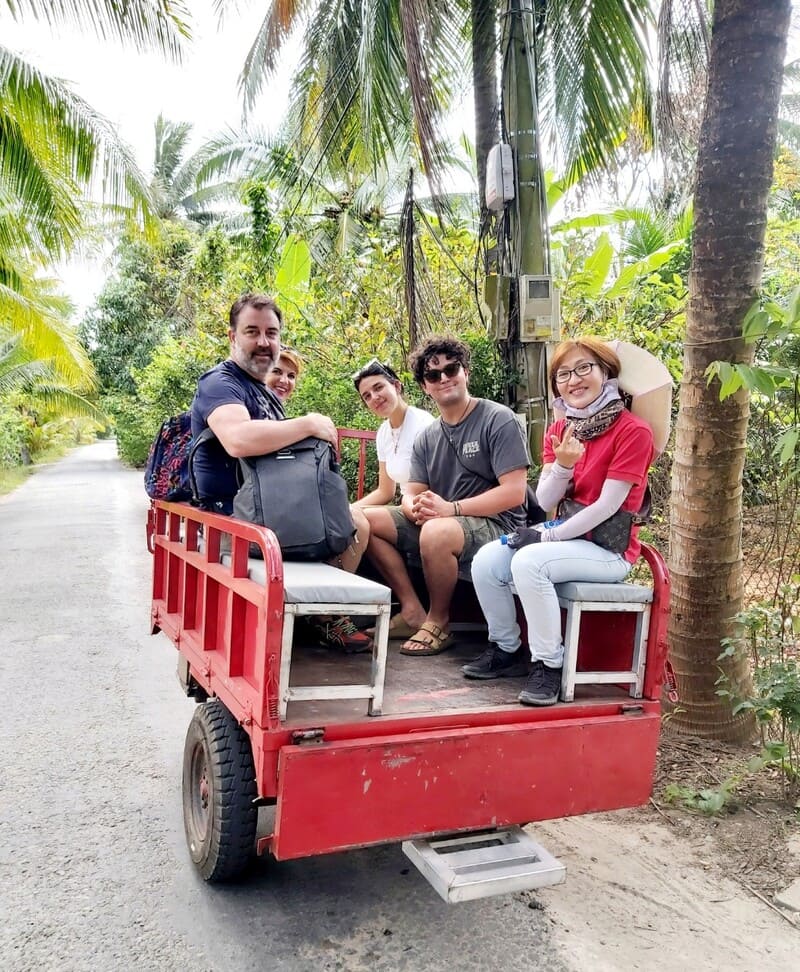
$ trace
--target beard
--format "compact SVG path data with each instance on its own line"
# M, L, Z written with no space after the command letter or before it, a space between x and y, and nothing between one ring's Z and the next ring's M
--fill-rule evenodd
M247 352L235 343L231 351L231 358L235 363L252 377L260 381L264 382L273 364L273 357L270 351L257 351Z

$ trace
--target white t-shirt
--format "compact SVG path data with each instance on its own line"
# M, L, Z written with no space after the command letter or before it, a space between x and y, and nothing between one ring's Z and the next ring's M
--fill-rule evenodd
M401 494L405 493L409 477L412 448L417 435L421 430L434 421L434 417L428 412L410 405L405 414L403 422L399 429L392 429L388 419L382 423L376 432L376 448L379 461L385 463L387 473L392 480L400 486Z

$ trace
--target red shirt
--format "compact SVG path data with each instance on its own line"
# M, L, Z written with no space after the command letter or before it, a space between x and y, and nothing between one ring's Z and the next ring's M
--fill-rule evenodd
M654 456L653 434L650 425L625 409L607 430L596 438L584 441L585 452L574 467L573 478L574 490L573 499L587 506L597 500L606 479L620 480L634 484L621 508L626 511L638 512L641 507L647 482L647 474ZM543 464L550 464L556 461L551 442L551 436L562 437L567 420L560 419L549 427L545 435L543 453ZM638 527L633 527L630 543L623 556L632 564L639 557Z

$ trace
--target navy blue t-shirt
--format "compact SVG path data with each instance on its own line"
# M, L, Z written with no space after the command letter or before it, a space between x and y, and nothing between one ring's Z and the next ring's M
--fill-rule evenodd
M264 419L283 420L285 415L280 399L262 383L251 377L229 358L201 376L191 407L191 424L193 437L199 435L208 425L208 416L218 407L228 404L243 404L252 419ZM204 507L220 512L231 513L234 494L238 491L237 471L239 461L229 456L218 440L215 438L201 444L196 451L193 464L198 493Z

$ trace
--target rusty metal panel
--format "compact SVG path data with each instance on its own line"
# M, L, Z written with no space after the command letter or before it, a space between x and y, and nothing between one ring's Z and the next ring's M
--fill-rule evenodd
M280 860L433 834L482 829L644 804L650 798L660 720L656 712L544 723L515 724L387 737L379 741L349 741L305 747L284 746L279 753L277 810L270 850Z

